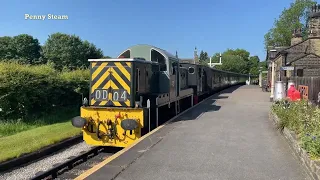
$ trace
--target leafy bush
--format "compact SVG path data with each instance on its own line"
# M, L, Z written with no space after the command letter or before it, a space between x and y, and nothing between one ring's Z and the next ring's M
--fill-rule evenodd
M81 102L81 93L87 93L89 85L89 70L79 70L63 72L58 72L50 65L39 65L35 66L27 65L23 65L16 62L0 62L0 119L9 119L24 118L36 115L44 115L51 111L57 107L75 106L79 106Z
M279 127L281 130L285 127L295 132L300 140L301 140L301 144L304 149L314 158L320 158L320 109L314 106L308 104L308 102L302 100L302 101L293 102L289 102L283 101L276 103L272 106L273 111L276 113L280 120Z

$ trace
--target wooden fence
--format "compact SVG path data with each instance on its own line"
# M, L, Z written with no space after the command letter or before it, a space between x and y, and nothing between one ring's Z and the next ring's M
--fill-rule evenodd
M319 96L318 98L320 91L320 77L291 77L292 78L289 78L295 82L295 85L301 93L303 98L308 100L314 103L319 103Z

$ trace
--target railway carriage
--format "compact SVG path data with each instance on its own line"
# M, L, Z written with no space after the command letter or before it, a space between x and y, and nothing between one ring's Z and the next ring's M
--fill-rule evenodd
M80 109L80 116L73 118L72 123L74 127L82 128L84 141L88 144L99 146L108 146L125 147L129 145L164 122L165 117L177 115L177 114L198 102L198 97L202 98L208 96L214 92L235 84L244 83L246 79L245 75L222 71L217 70L206 66L189 63L180 63L179 58L162 49L148 45L137 45L128 48L124 51L115 59L89 59L90 63L90 93L88 99L83 99L83 105Z
M246 81L247 75L219 70L202 65L189 63L181 63L180 65L185 68L188 69L188 83L189 87L193 88L194 92L194 101L195 103L202 100L204 98L213 93L223 89L230 86L243 83Z

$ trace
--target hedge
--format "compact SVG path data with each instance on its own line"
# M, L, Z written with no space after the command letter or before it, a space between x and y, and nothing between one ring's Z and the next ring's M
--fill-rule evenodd
M25 65L14 62L0 62L0 119L9 119L24 118L36 115L44 115L56 108L75 106L80 106L81 102L82 94L87 96L89 92L89 70L82 70L66 71L60 72L54 69L53 66L47 65Z

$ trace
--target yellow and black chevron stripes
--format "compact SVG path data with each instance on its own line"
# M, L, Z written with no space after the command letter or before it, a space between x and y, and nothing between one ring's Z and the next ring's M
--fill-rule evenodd
M131 86L131 66L132 66L131 62L92 62L91 69L91 87L90 104L94 106L111 106L126 107L130 106L131 100L130 102ZM96 90L107 92L109 94L103 96L107 96L109 98L103 99L95 99L95 94ZM123 96L123 90L127 91L126 96L126 101L117 100L119 101L114 101L113 95L117 94L118 96L122 94ZM121 94L118 93L121 92Z

